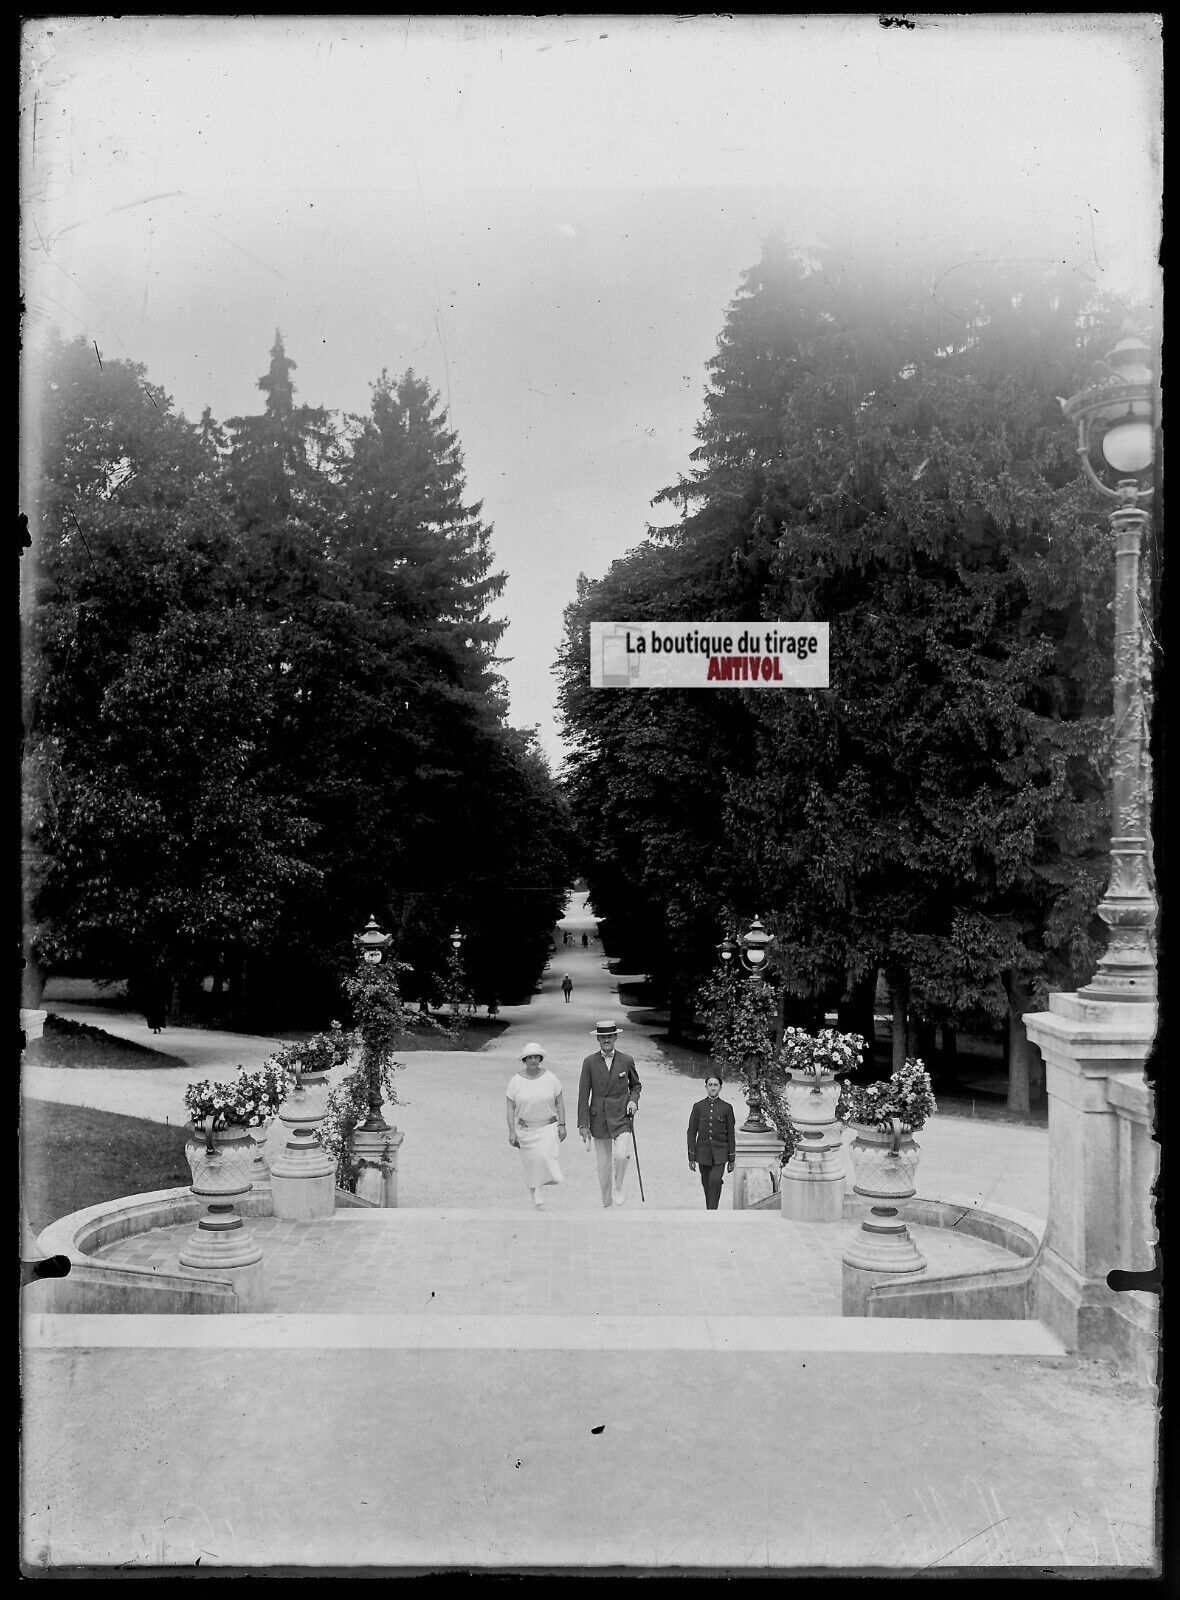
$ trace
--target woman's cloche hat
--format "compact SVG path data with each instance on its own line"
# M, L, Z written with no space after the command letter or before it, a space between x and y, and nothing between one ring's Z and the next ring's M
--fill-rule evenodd
M538 1042L530 1042L525 1044L520 1053L522 1060L534 1055L544 1058L544 1051Z

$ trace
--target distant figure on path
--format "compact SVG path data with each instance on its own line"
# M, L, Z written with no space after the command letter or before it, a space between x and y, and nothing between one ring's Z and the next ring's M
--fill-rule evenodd
M166 973L151 970L138 984L133 985L132 993L138 998L147 1025L153 1033L158 1033L166 1026L171 996L171 985Z
M524 1180L530 1190L535 1209L543 1207L542 1188L564 1181L558 1160L560 1142L566 1138L566 1115L561 1085L555 1075L543 1066L543 1051L537 1042L528 1042L520 1053L525 1068L510 1079L506 1093L507 1124L509 1144L520 1151Z
M581 941L583 948L588 948L588 936L586 932L582 932Z
M693 1105L687 1127L688 1160L691 1171L699 1168L707 1209L718 1209L725 1169L732 1174L735 1163L735 1116L732 1104L720 1098L721 1078L716 1072L710 1072L705 1081L706 1097Z
M487 1012L489 1019L494 1019L498 1016L499 1006L498 998L494 996L488 1002Z
M561 986L565 999L566 1003L570 1002L573 986L570 976L567 973L563 978Z
M637 1109L641 1087L633 1057L616 1049L617 1025L606 1019L597 1023L595 1031L600 1049L584 1058L579 1084L578 1129L587 1150L593 1138L603 1207L624 1205L623 1188L632 1151L631 1120Z

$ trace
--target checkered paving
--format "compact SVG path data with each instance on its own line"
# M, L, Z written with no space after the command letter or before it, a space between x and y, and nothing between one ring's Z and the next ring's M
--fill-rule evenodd
M683 1317L709 1312L735 1317L840 1316L841 1258L859 1226L855 1221L827 1224L789 1222L772 1212L523 1214L499 1212L347 1210L320 1221L296 1222L261 1216L245 1223L263 1248L265 1311L277 1313L438 1313L452 1315ZM1017 1260L1001 1247L945 1230L911 1225L910 1230L932 1273L973 1271ZM178 1256L195 1226L186 1222L113 1243L95 1252L100 1260L163 1272L177 1272Z

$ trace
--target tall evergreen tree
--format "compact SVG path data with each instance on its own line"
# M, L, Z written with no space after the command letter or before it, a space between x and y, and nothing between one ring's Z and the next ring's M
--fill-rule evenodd
M351 867L358 894L376 865L398 914L404 950L424 991L441 984L450 926L465 919L470 937L464 951L481 991L529 990L544 963L537 950L561 908L566 867L550 780L537 773L537 751L505 727L507 699L495 652L506 626L489 612L506 579L492 569L491 532L477 503L468 503L461 449L430 387L410 370L395 382L384 372L373 388L370 413L352 420L348 455L341 470L342 550L360 606L359 625L367 660L375 669L349 728L352 771L361 775L367 807L382 819L379 840L362 847ZM527 890L530 897L510 914L531 931L505 950L491 930L510 915L502 896ZM549 887L510 883L529 861L548 861Z
M261 528L270 536L277 559L281 559L286 540L298 545L299 531L309 527L313 532L322 521L323 497L336 440L328 410L295 404L295 388L291 375L297 364L286 355L282 333L276 329L268 370L256 383L267 397L263 413L233 417L226 423L231 441L230 477L244 529Z

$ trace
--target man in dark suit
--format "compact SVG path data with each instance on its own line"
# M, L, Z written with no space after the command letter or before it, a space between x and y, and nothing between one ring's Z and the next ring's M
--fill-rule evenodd
M721 1080L718 1074L711 1072L705 1080L706 1097L692 1105L687 1131L689 1169L699 1168L707 1209L718 1209L725 1169L733 1173L735 1162L735 1114L731 1104L720 1098Z
M632 1150L631 1119L637 1109L641 1087L633 1057L616 1049L617 1025L607 1019L598 1023L595 1030L599 1049L583 1059L579 1086L578 1127L586 1149L593 1138L603 1207L624 1204L623 1187Z

